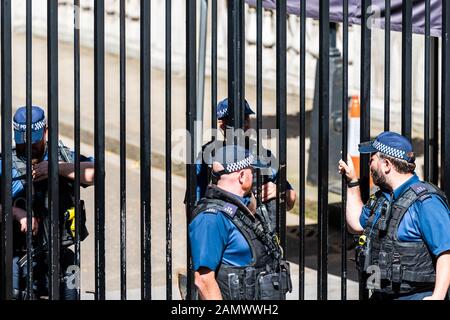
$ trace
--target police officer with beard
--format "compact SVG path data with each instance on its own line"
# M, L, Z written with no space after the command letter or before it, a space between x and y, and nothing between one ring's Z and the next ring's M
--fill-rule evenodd
M370 153L370 169L374 184L380 188L369 200L365 206L362 202L358 179L351 160L339 162L339 171L347 176L348 184L348 195L346 217L350 232L360 235L357 253L357 268L366 276L373 274L374 279L379 279L378 283L368 283L373 291L371 299L386 300L397 300L445 299L450 285L450 213L447 199L444 193L431 183L420 181L415 172L415 158L412 146L408 139L396 133L384 132L372 141L361 144L358 150L362 153Z
M189 227L189 233L193 265L195 273L195 281L201 300L278 300L285 299L286 292L291 291L291 283L288 263L283 260L282 254L277 238L270 230L269 223L258 209L254 215L244 203L244 198L252 189L254 168L263 166L244 147L232 145L228 145L216 151L213 166L213 174L217 180L217 185L210 185L206 191L205 197L199 203L193 213L193 219Z

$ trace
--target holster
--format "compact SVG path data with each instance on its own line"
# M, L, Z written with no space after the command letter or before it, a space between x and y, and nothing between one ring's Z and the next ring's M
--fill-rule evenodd
M258 300L285 300L287 292L292 292L292 283L290 275L290 268L289 263L281 260L279 270L275 272L273 271L265 271L260 273L257 278L257 292Z

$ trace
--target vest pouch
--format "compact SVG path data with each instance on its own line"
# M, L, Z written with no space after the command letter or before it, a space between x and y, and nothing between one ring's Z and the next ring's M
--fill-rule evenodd
M228 285L230 297L230 300L240 300L240 283L239 276L235 273L231 273L229 274L228 275Z
M371 263L370 248L370 244L368 241L366 244L357 246L356 249L356 264L358 271L363 272L361 271L367 272L368 269Z
M388 253L384 251L380 251L379 255L379 259L378 262L380 266L387 266L388 262L389 260L390 262L390 258Z
M365 246L357 246L355 249L355 254L356 266L359 272L366 271L364 270L365 260Z
M370 238L368 238L364 248L364 265L363 263L364 268L363 270L367 272L367 271L372 263L371 257L372 243Z
M247 267L245 270L244 288L245 294L245 299L248 300L255 300L256 296L256 269L253 267Z
M392 267L392 272L391 281L394 283L401 283L402 279L402 268L401 264L393 264Z
M288 266L281 266L279 272L265 272L260 273L257 279L257 291L259 300L286 300L286 293L293 291L292 290L292 284L289 269L289 265L285 263Z
M64 247L68 247L75 244L75 237L76 237L75 233L76 225L75 208L71 206L64 214L64 227L62 233L61 245ZM83 200L80 200L80 241L84 241L87 237L89 233L86 226L86 215L85 204Z
M400 256L398 253L394 253L393 256L393 260L391 270L391 281L394 283L401 283L402 281L402 266L400 262Z
M380 251L379 254L378 267L380 268L381 278L382 279L390 279L388 272L392 260L391 258L391 254L385 251Z

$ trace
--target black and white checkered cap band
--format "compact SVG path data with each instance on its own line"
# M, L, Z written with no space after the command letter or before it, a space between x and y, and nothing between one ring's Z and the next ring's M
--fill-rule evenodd
M230 172L230 173L239 171L247 168L251 166L255 159L253 155L250 155L250 156L240 161L234 163L228 164L227 163L225 167L226 171Z
M405 151L394 148L386 145L376 140L372 144L375 149L376 149L380 152L387 155L395 158L402 159L408 161L410 160Z
M221 109L223 110L219 110L217 114L219 120L220 119L225 118L226 115L227 117L228 113L228 109L226 108Z
M32 131L37 131L45 128L46 124L46 120L45 118L35 123L32 123L31 126ZM26 132L27 128L27 125L25 124L20 124L14 121L13 122L13 126L14 130L19 131Z

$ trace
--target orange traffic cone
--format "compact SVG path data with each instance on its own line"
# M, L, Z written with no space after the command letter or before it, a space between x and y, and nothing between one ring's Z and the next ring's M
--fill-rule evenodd
M348 148L358 179L360 176L360 154L358 149L360 141L360 118L361 114L359 96L352 96L349 112L350 119L349 120L349 128L348 135L349 133L348 144ZM372 176L370 176L370 181L369 183L371 190L374 186Z
M348 149L349 153L354 165L356 173L359 178L360 175L360 154L358 148L360 141L360 115L361 117L359 97L357 96L352 96L351 101L349 112L350 117L348 127Z

